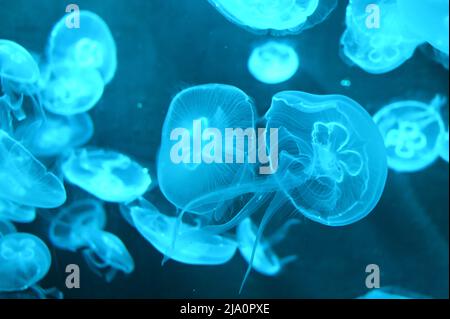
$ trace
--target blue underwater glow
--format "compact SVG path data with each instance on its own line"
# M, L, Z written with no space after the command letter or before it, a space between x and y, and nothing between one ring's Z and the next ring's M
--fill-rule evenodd
M440 142L440 149L439 153L442 159L446 161L448 164L449 160L449 132L447 129L447 131L442 134L441 133Z

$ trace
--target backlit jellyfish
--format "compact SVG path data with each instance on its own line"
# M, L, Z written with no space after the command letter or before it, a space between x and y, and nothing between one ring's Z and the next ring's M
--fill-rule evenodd
M293 34L298 33L323 21L336 6L336 0L208 0L221 14L231 22L250 31L258 33L263 33L270 32L276 35Z
M445 131L443 122L438 110L443 101L441 97L436 97L429 105L420 101L408 100L396 102L385 106L375 114L373 118L383 136L388 158L388 164L391 169L400 172L412 172L421 170L430 165L439 157L440 149L440 140L441 134Z
M299 59L295 50L290 45L280 42L270 41L255 48L250 55L248 62L248 68L251 74L258 80L264 83L271 84L276 84L284 82L288 80L297 72L299 65Z
M5 236L9 234L17 232L17 231L13 223L8 220L4 219L3 220L0 216L0 239Z
M105 22L99 16L92 12L82 10L78 12L74 12L62 18L53 28L49 39L47 51L48 58L51 65L62 63L76 69L85 69L89 68L98 70L103 80L104 84L108 84L113 78L117 68L117 52L115 43L110 30ZM67 22L76 20L79 13L79 28L67 28Z
M252 265L253 269L264 275L271 276L277 275L282 270L283 266L295 260L297 256L290 256L280 259L272 249L272 247L282 241L286 236L289 227L297 223L297 220L290 220L274 234L267 238L261 238L257 247ZM252 223L251 218L246 218L241 222L237 228L237 238L239 250L241 254L247 262L250 262L258 228Z
M38 157L48 157L57 156L87 143L93 135L94 127L91 117L86 113L69 116L63 116L47 114L45 119L36 121L30 124L25 123L17 128L15 136L20 138L25 147L34 155Z
M412 56L417 46L424 42L412 34L399 17L399 9L398 11L396 0L350 0L346 13L346 23L347 27L341 39L342 52L347 59L369 73L378 74L389 72L401 65Z
M67 115L72 115L86 112L93 108L99 101L103 94L104 90L104 82L98 70L86 68L77 68L64 63L64 65L52 66L49 68L48 73L41 81L40 85L41 89L40 94L42 103L46 110L54 114Z
M29 223L34 221L36 217L36 211L34 207L26 206L22 205L18 205L10 201L6 200L0 198L0 219L6 220L19 223Z
M376 289L372 289L365 294L356 299L429 299L429 297L416 293L411 292L404 289L389 286L389 287L380 288Z
M61 181L53 174L47 171L46 167L33 156L25 147L0 129L0 198L8 200L20 205L30 206L42 208L54 208L62 205L66 199L66 191Z
M202 230L199 226L195 226L184 222L177 226L178 221L176 217L172 217L162 214L158 209L148 202L141 200L139 205L133 205L129 207L133 223L141 235L155 248L165 256L181 263L196 265L217 265L227 263L234 255L237 249L237 242L229 238ZM177 229L177 238L175 244L173 241L174 233Z
M79 187L100 199L109 202L129 202L143 195L148 189L152 182L151 178L147 169L143 167L125 155L114 151L94 148L83 148L71 152L71 153L62 165L62 170L67 181Z
M437 49L448 55L449 53L449 0L424 0L420 1L400 0L396 0L399 12L401 18L414 34L430 44Z
M449 132L447 129L447 131L442 134L441 133L440 144L440 151L439 153L442 159L446 161L448 164L449 160Z

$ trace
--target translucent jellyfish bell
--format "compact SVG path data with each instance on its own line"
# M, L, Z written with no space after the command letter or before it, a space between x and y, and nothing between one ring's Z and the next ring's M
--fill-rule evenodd
M442 159L446 161L448 164L449 160L449 132L448 130L442 134L440 140L440 151L439 153Z
M297 54L293 47L283 42L269 41L255 48L250 55L248 63L248 68L250 72L255 78L261 82L269 84L276 84L284 82L290 79L297 72L299 65L299 59Z
M21 233L12 233L0 238L0 291L6 292L11 291L19 291L24 290L38 283L47 273L50 267L51 261L51 256L47 247L43 241L37 237L31 234Z
M102 200L109 202L126 202L131 201L139 197L145 193L152 182L151 178L147 169L143 167L125 155L114 151L99 149L90 149L84 148L72 152L62 165L62 170L67 181L81 188Z
M429 297L416 293L408 291L404 289L391 286L376 289L372 289L368 292L361 296L357 299L429 299Z
M386 152L381 135L371 117L358 103L342 95L314 95L298 91L286 91L275 94L272 100L272 104L265 116L268 128L279 128L279 168L274 175L285 194L296 208L307 217L320 223L331 226L348 225L361 219L371 212L379 201L385 185L387 174Z
M298 33L323 21L336 6L336 0L208 0L223 16L233 23L251 31L258 32L271 32L277 34L287 34Z
M13 223L12 224L9 220L3 219L0 216L0 239L5 236L9 234L17 232L17 231Z
M94 126L91 117L86 113L69 116L62 116L47 114L45 120L36 121L30 124L26 123L18 127L15 134L29 150L30 152L39 157L50 157L59 155L69 151L74 148L84 145L91 139L94 131Z
M33 84L39 79L40 75L39 67L29 52L24 48L18 44L12 41L0 39L0 79L25 84Z
M341 39L342 52L347 59L369 73L378 74L389 72L402 64L412 56L417 46L424 42L412 34L399 17L399 9L398 11L396 0L350 0L347 8L346 17L346 23L347 27Z
M34 221L36 217L36 211L34 207L25 206L16 204L10 201L6 200L0 198L0 219L4 219L10 221L20 223L29 223Z
M44 208L54 208L63 204L66 199L66 193L62 182L54 175L46 170L44 165L40 162L21 144L0 129L0 198L12 201L18 204L23 205Z
M297 221L293 220L288 222L269 239L261 238L256 248L255 254L252 265L255 270L264 275L271 276L277 275L282 269L284 265L295 260L296 256L291 256L281 259L276 254L272 249L272 246L283 240L286 235L288 228L292 225L299 222ZM257 237L257 228L252 222L250 218L246 218L241 222L237 228L237 238L239 250L241 254L247 262L250 262L254 245Z
M401 172L412 172L420 170L430 165L439 157L440 147L440 139L441 135L445 130L441 117L437 109L441 105L441 101L438 97L429 105L423 102L410 100L396 102L385 106L375 114L373 118L383 136L388 158L388 164L391 169Z
M83 69L90 68L98 70L102 77L105 84L108 84L113 78L117 68L117 52L115 43L110 30L102 18L91 12L82 10L78 12L74 12L64 17L54 26L49 39L47 52L50 63L54 65L63 61L76 69ZM67 28L67 22L75 19L79 13L79 28Z

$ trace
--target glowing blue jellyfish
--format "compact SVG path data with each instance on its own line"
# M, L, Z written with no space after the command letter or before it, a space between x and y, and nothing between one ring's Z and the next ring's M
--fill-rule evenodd
M282 270L283 266L297 259L296 256L290 256L280 259L272 249L272 247L284 239L289 228L291 226L298 223L297 219L289 221L273 235L269 239L261 238L255 252L255 254L252 266L255 270L264 275L271 276L277 275ZM258 230L249 217L241 222L237 228L237 236L238 246L241 254L247 262L250 262L254 245L256 240Z
M151 185L152 181L147 169L143 167L125 155L114 151L99 149L85 149L74 150L62 165L62 170L67 181L81 188L102 200L109 202L129 202L143 195Z
M19 223L29 223L34 221L36 217L36 211L34 207L25 206L16 204L10 201L6 200L0 198L0 219L6 220Z
M117 52L115 42L109 29L105 22L97 15L88 11L82 11L78 12L74 12L62 18L53 28L49 39L47 53L49 61L52 65L63 63L75 69L85 69L89 68L98 70L102 77L104 83L108 84L113 78L117 68ZM66 23L77 18L79 13L79 28L68 28Z
M389 286L389 287L380 288L371 290L362 296L358 297L358 299L429 299L429 297L419 294L408 291L400 288L394 287Z
M284 82L290 79L297 72L299 65L299 59L295 50L289 45L285 43L273 41L270 41L255 48L250 55L248 63L248 68L251 74L258 80L264 83L271 84L276 84Z
M163 214L155 207L151 203L141 201L141 205L135 205L130 207L130 212L134 225L141 235L154 247L165 256L181 263L196 265L217 265L227 263L234 255L237 249L237 243L232 239L205 231L198 227L183 222L177 225L178 221L176 217L171 217ZM177 237L175 243L173 240L175 231L177 231Z
M350 0L346 14L346 21L347 27L341 39L341 43L344 56L351 62L370 73L377 74L389 72L402 64L412 56L417 46L423 42L412 34L399 17L399 10L397 6L396 0Z
M9 234L17 232L16 228L15 227L13 223L8 220L0 218L0 239L5 236Z
M300 1L294 0L209 0L212 5L226 18L233 23L254 32L261 33L270 31L275 34L287 34L298 33L323 21L336 6L336 0L304 0Z
M62 182L53 174L48 171L26 148L0 129L0 198L12 201L20 205L30 206L44 208L53 208L62 205L66 199L66 193Z
M409 100L396 102L385 106L379 111L373 117L384 139L385 146L387 150L388 164L391 169L401 172L412 172L420 170L430 165L439 157L440 147L440 138L445 129L440 115L437 108L442 104L442 99L438 97L431 102L431 105L418 101Z
M400 0L396 0L400 16L404 22L414 33L418 37L429 43L435 48L448 55L449 53L449 0L424 0L420 1Z
M447 162L449 162L449 132L448 129L445 133L441 134L440 143L440 150L439 155L440 153L441 158Z
M42 103L46 110L54 114L67 115L72 115L86 112L94 107L98 102L102 96L104 91L104 82L98 70L85 68L78 68L71 66L66 63L65 65L51 66L47 72L46 77L42 79L40 84L41 90L40 94Z
M40 157L50 157L59 155L69 151L74 148L84 145L91 139L94 130L94 126L89 114L83 113L78 115L68 116L60 116L48 114L44 120L35 121L30 124L26 123L18 127L15 134L33 155Z

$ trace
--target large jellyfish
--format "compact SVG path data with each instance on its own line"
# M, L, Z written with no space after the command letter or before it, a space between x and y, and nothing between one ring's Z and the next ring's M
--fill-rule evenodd
M125 155L114 151L90 148L83 148L72 152L62 165L62 170L66 179L71 183L74 184L102 200L109 202L129 202L139 197L144 194L152 183L148 170L137 163Z
M258 80L264 83L271 84L276 84L284 82L290 79L297 72L299 65L299 59L297 54L293 47L283 42L269 41L255 48L250 55L248 62L248 68L251 74Z
M369 73L378 74L389 72L402 64L412 56L417 46L423 42L423 41L412 34L399 16L399 10L397 6L396 0L350 0L347 8L346 17L346 21L347 27L341 39L342 50L345 57L358 66Z
M373 118L379 129L384 139L384 143L387 150L388 164L391 169L401 172L412 172L420 170L432 164L439 156L441 135L445 130L443 122L439 112L439 108L444 101L438 95L429 105L420 101L408 100L396 102L385 106L375 114Z
M25 123L17 128L15 136L21 139L24 146L34 155L40 157L48 157L57 156L74 148L84 145L92 138L94 127L91 117L86 113L69 116L61 116L48 114L44 120L39 120L32 123Z
M53 174L47 171L44 165L35 158L25 147L0 129L0 198L12 201L18 204L23 205L44 208L54 208L63 204L66 199L66 191L61 181Z
M208 0L223 16L233 23L253 32L260 33L271 32L276 35L280 35L298 33L323 21L336 6L336 0Z
M181 263L196 265L215 265L227 263L234 255L237 249L237 243L232 239L205 231L198 226L194 226L187 223L182 223L177 226L178 221L176 217L172 217L162 214L158 209L148 202L140 200L140 204L129 207L133 223L141 235L154 247L165 256ZM175 243L173 241L175 231L177 231L177 239Z
M252 266L255 270L264 275L270 276L274 276L278 274L286 264L296 260L296 256L290 256L282 258L279 258L272 248L272 247L280 242L284 239L289 228L293 225L298 223L298 220L290 220L283 225L283 226L267 239L261 238L259 243L256 249ZM257 237L257 228L253 223L250 218L246 218L241 222L237 228L237 238L239 250L241 254L247 262L250 262L254 245Z
M20 223L29 223L34 221L36 217L36 209L33 207L21 205L18 205L10 201L0 198L0 219L4 219L10 221Z
M99 16L91 12L83 11L75 12L63 17L53 28L48 43L47 53L50 64L54 65L62 62L70 67L77 69L84 69L89 68L98 70L105 84L108 84L114 76L117 66L117 52L115 42L107 25ZM79 18L79 28L67 28L67 22Z

